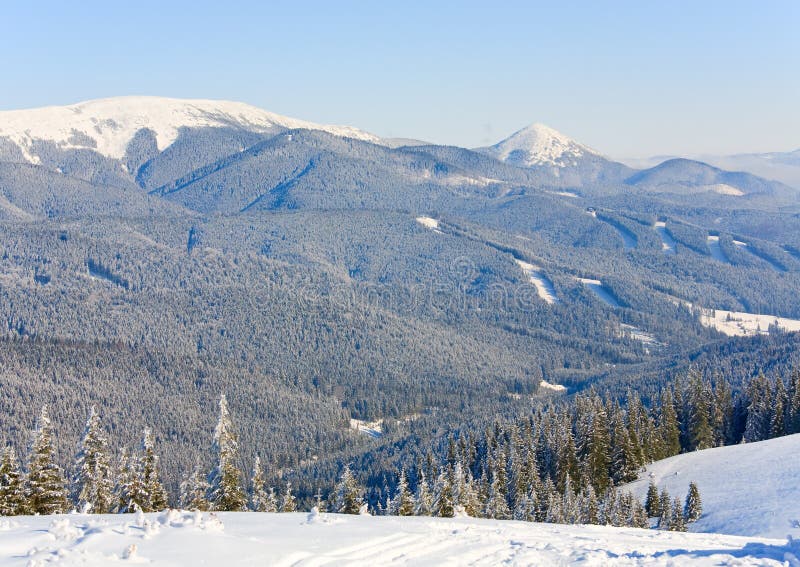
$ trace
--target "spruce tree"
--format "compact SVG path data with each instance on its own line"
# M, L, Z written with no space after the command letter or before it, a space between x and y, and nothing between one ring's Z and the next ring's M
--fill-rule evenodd
M0 516L11 516L25 514L27 511L25 491L25 480L14 450L11 446L7 446L4 450L0 462Z
M108 442L102 430L99 417L93 405L86 423L83 437L76 460L77 475L75 480L76 492L76 498L79 510L89 510L94 513L109 513L114 505L113 491L114 487L113 475L108 452Z
M649 517L660 517L660 501L657 487L653 479L651 478L648 488L645 503L645 509Z
M297 508L296 499L293 493L292 488L291 482L287 480L284 493L280 507L280 511L286 513L295 512ZM269 496L267 506L270 507Z
M658 525L659 529L666 530L670 529L670 525L672 520L672 502L666 489L663 489L660 496L659 503L659 521Z
M690 446L691 450L698 450L710 448L714 445L714 436L710 421L710 406L706 389L699 374L694 374L690 381L688 428Z
M772 438L780 437L786 434L786 408L788 404L786 391L782 380L779 377L776 381L772 397L772 411L769 437Z
M194 469L184 480L180 486L180 504L184 509L196 511L207 511L210 506L207 497L209 485L198 460Z
M446 471L442 470L436 480L433 491L432 515L440 517L454 517L454 508L453 489L449 476Z
M672 504L669 528L670 531L676 531L683 532L687 531L686 522L683 513L683 508L678 498L675 498Z
M140 478L140 483L144 492L143 502L140 503L143 512L160 511L168 508L167 494L161 481L158 469L159 458L155 452L154 445L154 437L151 428L145 428L143 436L142 447L142 455L139 472Z
M679 454L681 450L680 433L680 426L674 400L670 391L667 388L662 394L660 408L660 414L659 427L664 449L664 454L660 456L663 458Z
M211 487L209 501L213 510L224 511L242 511L246 509L247 499L242 486L241 473L237 466L238 456L238 442L228 410L226 397L222 394L219 404L219 417L214 434L214 448L218 456L218 463L211 475L210 482Z
M61 469L55 461L55 452L52 427L46 406L43 406L41 411L30 454L26 484L26 498L30 512L37 514L45 514L66 513L68 509L66 482Z
M409 516L414 515L415 504L413 496L409 489L405 471L405 468L401 469L398 481L397 492L391 507L392 513L401 516Z
M702 516L702 503L698 487L695 482L691 482L687 494L683 511L687 523L691 523L696 521Z
M266 512L268 505L268 494L265 487L265 482L260 457L256 456L251 478L250 503L250 510L257 512Z
M353 475L349 465L346 465L338 482L335 489L334 508L334 512L345 514L358 514L363 501L363 490Z
M433 505L433 500L430 488L424 471L420 467L419 470L417 484L414 500L415 502L414 515L421 516L428 516L432 515Z

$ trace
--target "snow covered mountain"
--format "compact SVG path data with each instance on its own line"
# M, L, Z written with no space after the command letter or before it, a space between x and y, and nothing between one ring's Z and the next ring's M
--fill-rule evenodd
M599 153L581 144L550 127L539 123L535 123L520 130L498 143L482 150L502 161L525 167L531 167L547 165L560 167L577 166L579 160L587 155L600 156Z
M189 100L143 96L129 96L94 100L71 105L0 112L0 143L5 139L17 147L27 162L39 163L35 148L36 142L52 142L60 150L89 149L109 158L122 159L129 145L139 130L148 129L154 132L160 152L176 141L180 128L230 127L256 132L269 132L277 129L301 129L320 130L339 136L377 142L380 138L353 127L322 125L286 117L239 102L204 100Z
M800 433L766 441L722 447L678 455L649 465L639 480L626 486L644 500L651 477L660 491L666 488L672 497L685 498L689 482L697 482L703 505L703 516L690 527L690 531L724 533L744 536L783 537L790 535L800 539L800 458Z
M599 526L574 526L460 518L390 517L347 516L335 514L197 513L173 511L151 514L91 516L81 515L21 517L0 520L0 567L48 564L102 566L119 563L162 565L297 565L538 565L629 566L711 565L765 566L798 565L799 543L779 539L747 538L714 534L697 534Z

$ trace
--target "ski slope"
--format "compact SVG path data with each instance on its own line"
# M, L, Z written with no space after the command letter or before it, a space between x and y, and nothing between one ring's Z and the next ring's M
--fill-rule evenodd
M173 511L156 514L90 516L80 515L24 517L0 519L0 567L59 565L98 566L140 564L159 566L200 565L233 567L259 565L288 566L359 565L582 565L587 566L630 565L668 566L673 565L799 565L800 543L788 544L786 539L769 539L593 526L574 526L460 518L453 519L346 516L329 514L199 513Z
M685 498L690 481L697 482L703 504L703 516L689 528L694 532L715 532L746 536L783 537L790 535L800 540L800 433L766 441L711 449L684 454L653 463L638 480L626 486L641 498L645 497L651 474L659 489L666 488L672 497Z

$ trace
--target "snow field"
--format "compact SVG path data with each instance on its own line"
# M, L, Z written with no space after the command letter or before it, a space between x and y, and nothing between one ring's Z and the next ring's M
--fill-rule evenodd
M82 515L19 517L5 522L0 530L0 566L85 565L148 564L156 566L204 565L232 567L247 565L300 566L345 565L575 565L594 566L617 565L785 565L800 553L800 545L788 545L785 539L746 538L714 534L695 534L597 526L574 526L460 518L384 517L348 516L331 514L201 513L172 511L154 514L86 516Z
M553 284L544 275L541 268L532 264L519 260L515 259L515 261L529 279L536 289L538 296L548 304L554 304L558 301Z
M651 477L660 491L665 487L672 497L685 498L690 482L697 482L703 506L703 516L688 528L693 532L716 532L746 536L800 538L800 433L766 441L715 448L678 455L649 465L639 480L624 486L644 501Z
M316 124L279 115L239 102L205 100L186 100L157 97L132 96L93 100L72 105L0 112L0 138L6 137L19 147L28 161L38 163L38 157L29 153L34 140L52 141L62 149L88 148L110 158L119 159L125 155L128 144L139 130L147 128L155 132L158 148L161 152L175 141L181 127L238 127L257 132L266 131L275 126L293 129L322 130L338 136L354 138L378 143L380 138L351 127Z

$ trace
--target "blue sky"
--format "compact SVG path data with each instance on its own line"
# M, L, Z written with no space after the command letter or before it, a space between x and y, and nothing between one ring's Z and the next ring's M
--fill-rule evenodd
M3 2L0 30L0 109L16 109L127 94L240 100L286 115L321 122L352 124L380 135L414 137L440 143L476 146L495 142L531 122L543 122L607 154L619 157L674 153L719 153L800 149L800 3L796 1L679 0L522 2L304 1L248 2L235 1L11 1Z

